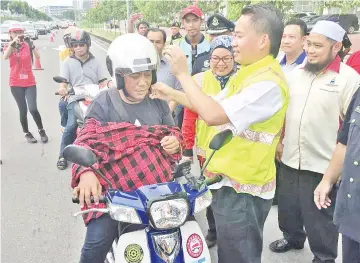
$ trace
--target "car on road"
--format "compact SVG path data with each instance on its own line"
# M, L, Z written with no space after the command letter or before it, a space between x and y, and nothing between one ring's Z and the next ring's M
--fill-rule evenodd
M15 23L20 23L18 21L12 20L7 20L3 21L2 25L9 25Z
M10 24L3 24L0 26L1 34L1 51L2 51L4 46L8 44L10 42L9 27Z
M33 24L27 23L22 23L23 28L24 26L25 34L30 36L30 38L34 40L37 39L38 39L38 32L35 28Z
M359 30L359 22L357 16L354 14L332 14L328 15L324 15L312 20L308 22L307 21L308 32L310 32L316 23L316 22L324 20L328 21L332 21L337 23L349 34L353 34L354 32Z
M35 23L34 26L38 33L38 35L45 35L47 34L47 30L44 24L40 23Z
M301 19L306 23L308 23L313 20L321 16L319 15L312 15L310 16L305 16L301 18L299 19Z
M66 21L62 21L60 27L62 29L66 29L70 26L69 25Z
M317 15L316 13L312 12L297 12L299 13L295 13L291 16L294 18L302 18L304 17Z

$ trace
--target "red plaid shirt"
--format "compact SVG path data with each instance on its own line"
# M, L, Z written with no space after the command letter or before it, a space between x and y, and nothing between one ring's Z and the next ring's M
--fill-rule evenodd
M103 124L95 119L88 119L86 123L85 127L81 130L74 144L90 149L97 155L98 162L93 166L102 172L106 178L110 180L113 189L118 189L124 191L131 191L137 189L142 186L166 182L173 180L172 173L173 167L176 161L180 160L181 152L177 154L171 155L165 152L161 146L160 141L166 136L173 136L177 137L182 147L182 137L178 128L163 125L149 126L138 126L128 123L117 123L111 122ZM81 174L92 169L74 164L72 170L73 177L71 185L73 188L78 185ZM91 219L100 217L102 213L95 213L84 214L84 220L87 225ZM98 176L104 192L110 187L102 178ZM98 207L104 207L104 204L99 204Z

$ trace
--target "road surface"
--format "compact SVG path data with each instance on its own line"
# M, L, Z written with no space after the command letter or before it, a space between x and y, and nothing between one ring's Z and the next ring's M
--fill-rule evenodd
M49 136L49 143L45 145L39 143L32 145L26 143L21 128L18 118L18 110L9 88L8 83L9 70L7 61L1 61L1 145L3 165L1 167L1 213L1 262L8 263L77 263L84 238L85 228L81 218L76 219L71 216L79 208L71 203L70 170L58 171L56 167L61 136L59 115L57 107L58 99L53 93L58 87L51 78L59 73L58 51L54 50L62 43L61 32L56 38L55 43L49 43L49 35L40 37L34 44L40 49L41 61L44 70L34 72L38 85L38 106L43 120L44 126ZM263 259L263 263L300 263L311 262L312 255L307 244L302 251L293 251L283 254L275 254L269 251L268 244L281 236L277 223L277 207L272 207L265 226ZM105 56L108 45L98 40L94 40L90 51L105 65ZM203 213L197 217L205 234L207 230L206 220ZM39 138L31 115L29 115L30 129L37 138ZM211 248L213 262L217 263L216 248ZM193 170L199 170L195 166Z

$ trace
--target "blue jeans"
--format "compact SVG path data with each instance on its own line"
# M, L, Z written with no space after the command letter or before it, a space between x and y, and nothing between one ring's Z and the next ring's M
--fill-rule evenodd
M76 117L74 113L74 107L76 102L71 102L71 103L67 105L67 112L68 116L66 125L62 138L60 149L60 157L63 157L63 152L65 147L71 144L75 141L76 137L76 133L78 125L77 126L77 121Z
M67 123L68 115L67 107L68 103L66 100L60 99L58 107L59 109L61 120L61 125L62 127L66 127Z
M118 235L118 226L119 222L111 219L110 216L105 214L100 217L96 219L91 220L87 227L85 242L82 249L80 263L103 263L107 254L109 251L113 242Z

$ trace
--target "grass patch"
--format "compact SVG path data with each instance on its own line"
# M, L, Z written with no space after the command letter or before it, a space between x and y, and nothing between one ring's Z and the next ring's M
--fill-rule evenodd
M102 29L84 29L87 31L97 36L102 37L108 40L112 41L119 36L120 36L120 32L118 31L116 32L106 31Z

